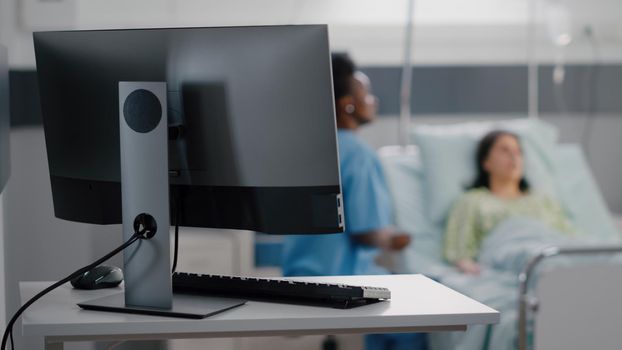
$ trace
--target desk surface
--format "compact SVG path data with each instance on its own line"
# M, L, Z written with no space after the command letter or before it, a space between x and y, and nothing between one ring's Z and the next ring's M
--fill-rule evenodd
M245 305L202 320L194 320L82 310L75 303L122 292L121 288L92 291L74 290L67 284L52 292L34 304L23 315L23 335L28 336L42 336L49 340L63 341L108 339L112 337L122 340L209 337L257 336L266 335L363 333L390 332L464 330L468 325L497 323L500 317L498 312L486 306L421 275L384 275L376 276L309 277L299 279L324 282L387 287L392 291L392 300L346 310L329 308L250 301ZM23 302L50 284L50 282L20 282L20 290Z

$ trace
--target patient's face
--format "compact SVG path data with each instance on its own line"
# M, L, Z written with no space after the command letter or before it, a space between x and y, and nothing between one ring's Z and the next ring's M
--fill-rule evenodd
M513 135L500 135L497 139L490 150L489 154L484 163L484 168L489 174L491 178L494 178L519 182L523 175L523 157L521 148L518 140Z

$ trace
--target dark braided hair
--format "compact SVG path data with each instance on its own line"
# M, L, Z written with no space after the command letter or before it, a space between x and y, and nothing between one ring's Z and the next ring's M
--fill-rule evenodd
M477 175L475 180L469 188L471 189L484 187L490 190L490 184L489 173L484 168L484 164L492 148L498 139L502 136L508 135L513 137L517 140L520 140L519 136L514 133L504 130L494 130L485 135L478 144L476 156L476 163ZM519 186L520 191L524 193L528 192L530 188L528 181L527 181L524 176L520 179Z

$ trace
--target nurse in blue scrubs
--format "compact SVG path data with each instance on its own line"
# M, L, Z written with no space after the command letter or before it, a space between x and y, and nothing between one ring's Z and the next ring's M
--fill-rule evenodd
M371 92L370 80L358 70L346 54L335 54L332 59L333 77L338 133L338 141L346 232L342 234L316 235L298 235L286 236L284 246L282 267L285 276L371 275L376 274L389 274L387 270L377 265L375 261L381 250L390 251L398 251L406 247L411 241L408 234L395 231L392 227L392 213L391 200L381 165L375 151L361 140L357 133L359 127L374 120L377 107L377 99ZM366 336L366 349L377 350L425 349L425 338L418 334L396 334Z

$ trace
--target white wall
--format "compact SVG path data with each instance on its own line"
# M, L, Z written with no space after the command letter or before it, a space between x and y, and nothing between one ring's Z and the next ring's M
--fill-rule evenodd
M361 65L397 64L401 63L407 0L261 0L58 0L52 1L30 0L3 0L5 4L0 13L0 40L4 37L10 49L10 63L13 68L34 67L31 32L36 30L184 26L268 24L325 23L330 25L331 45L334 49L349 50ZM509 64L524 63L526 59L528 12L528 0L416 0L415 15L414 62L420 65L455 64ZM538 50L541 61L551 62L561 57L570 62L589 62L595 59L605 62L622 62L622 22L618 21L622 9L622 2L617 0L537 0ZM566 27L573 39L568 47L562 50L552 44L552 32L564 31ZM584 33L586 25L594 29L594 41ZM598 53L593 49L596 42Z
M6 292L5 270L4 268L6 263L4 258L5 256L5 247L4 243L5 231L4 210L5 206L4 204L5 196L0 193L0 261L2 264L2 268L0 268L0 329L4 329L5 325L6 317Z

